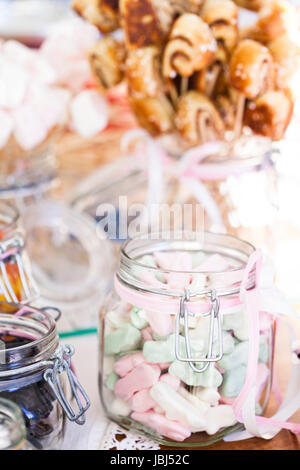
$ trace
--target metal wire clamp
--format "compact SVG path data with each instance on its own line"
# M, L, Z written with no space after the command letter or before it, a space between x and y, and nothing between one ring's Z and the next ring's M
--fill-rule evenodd
M175 355L177 359L182 362L188 363L193 371L198 373L202 373L206 371L211 363L219 362L223 356L222 320L220 313L220 301L215 291L213 290L206 294L210 297L211 303L211 308L208 313L201 315L202 318L206 317L210 317L210 323L207 354L203 357L199 358L192 357L192 350L189 332L189 315L195 316L188 312L187 304L190 300L190 293L187 289L181 298L180 305L180 310L176 317L175 340ZM184 323L184 340L186 353L186 357L181 356L180 346L182 336L180 336L180 323L182 319ZM214 340L216 326L217 328L217 334L218 350L216 354L214 352ZM201 364L201 366L196 366L196 364Z

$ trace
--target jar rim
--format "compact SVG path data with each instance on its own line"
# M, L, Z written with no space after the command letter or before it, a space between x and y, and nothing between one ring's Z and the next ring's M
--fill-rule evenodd
M182 296L184 292L184 287L171 288L168 284L161 282L159 286L151 284L151 280L147 281L149 273L155 274L157 280L159 276L175 274L189 275L193 277L198 277L198 282L192 287L188 288L191 296L201 296L214 290L218 296L236 295L239 291L244 278L245 269L251 256L255 251L255 247L250 243L230 235L207 232L202 232L202 239L194 232L189 232L188 240L176 240L154 241L144 236L136 237L129 240L124 244L121 250L119 267L116 278L125 286L144 292L155 294L162 294L170 296ZM181 271L168 270L140 263L140 258L146 255L150 255L158 251L165 252L188 252L196 254L219 255L228 260L228 269L221 271L204 271L199 270ZM256 269L255 265L248 275L247 289L254 288L256 281ZM197 235L196 239L191 240L191 233Z
M24 354L24 360L27 363L35 363L38 356L38 361L42 360L43 353L50 355L49 350L50 349L54 351L56 349L56 345L51 348L54 339L58 339L56 323L55 319L47 312L41 309L0 301L0 330L2 322L6 326L5 319L8 326L12 324L8 319L10 315L12 316L16 315L23 310L22 314L18 318L24 321L14 323L17 325L26 327L33 332L38 330L42 336L23 345L6 349L5 350L5 358L7 359L7 355L12 360L5 360L4 366L9 370L10 366L14 369L16 364L22 368L22 358L20 358L20 352ZM41 324L42 320L46 320L47 325L43 324L43 327L48 330L44 333L38 328L38 324ZM26 316L26 314L37 314L37 318ZM35 354L30 354L31 349ZM2 365L0 362L0 370L2 369ZM3 308L8 311L3 312ZM27 350L28 355L25 354Z

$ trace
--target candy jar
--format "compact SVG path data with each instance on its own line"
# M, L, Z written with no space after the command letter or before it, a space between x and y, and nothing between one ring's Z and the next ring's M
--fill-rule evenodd
M31 301L36 298L38 294L38 290L32 276L26 251L24 237L21 231L19 231L19 213L15 208L6 202L0 201L0 268L1 272L0 277L0 300L5 300L9 302L19 302L26 303Z
M34 450L32 446L26 441L26 429L22 412L20 408L16 404L9 400L4 399L0 399L0 450Z
M28 442L37 449L58 448L64 436L67 418L81 425L85 423L85 413L89 406L89 400L73 371L71 360L75 350L70 346L60 344L55 321L60 317L60 312L51 308L40 310L27 306L2 302L0 302L0 398L9 399L18 405L22 410L25 423Z
M136 238L126 242L121 251L119 267L115 277L114 289L107 299L100 313L100 349L99 386L102 402L108 417L124 427L144 434L167 446L204 446L221 439L233 432L248 426L240 415L240 405L246 415L245 398L249 399L249 382L255 391L255 399L251 405L254 419L263 415L269 397L272 380L273 356L275 335L274 317L250 305L250 297L256 295L260 268L260 256L252 245L231 236L211 233L197 234L190 232L181 233L173 232L169 238L161 234L155 238ZM254 317L258 320L254 330L252 323Z

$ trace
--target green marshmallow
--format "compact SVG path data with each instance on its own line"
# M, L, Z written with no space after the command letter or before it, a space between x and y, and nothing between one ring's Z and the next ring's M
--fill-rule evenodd
M233 350L230 354L224 354L223 358L218 362L218 364L222 369L226 370L230 370L235 368L241 365L247 365L248 359L248 353L249 343L247 342L241 342L235 346Z
M227 314L223 315L223 324L222 326L223 330L227 331L232 330L238 330L243 328L244 322L244 313L242 312L237 312L239 313Z
M145 310L141 309L140 309L137 307L133 307L130 314L131 322L134 327L140 330L141 330L147 327L149 324L147 320L146 314Z
M222 375L215 367L211 366L203 373L198 373L193 371L188 363L175 360L169 368L169 374L179 378L186 384L192 386L199 386L211 388L215 388L219 387L222 383ZM201 364L197 364L198 367L201 367Z
M140 331L136 328L130 324L128 324L109 334L105 338L105 346L104 351L105 355L114 355L119 353L136 349L140 344L142 335Z
M223 382L221 387L220 392L224 397L233 398L238 396L241 391L245 381L247 368L244 364L237 367L226 372L223 377Z
M105 385L109 390L114 391L115 383L118 381L120 377L114 372L112 372L107 378L105 382Z
M162 363L171 362L175 360L175 334L171 334L166 340L150 341L146 341L143 348L143 354L147 361L154 363Z

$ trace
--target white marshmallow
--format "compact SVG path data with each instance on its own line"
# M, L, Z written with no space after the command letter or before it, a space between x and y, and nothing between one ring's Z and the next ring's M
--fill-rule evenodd
M207 434L212 435L216 434L219 430L223 428L232 426L238 422L234 414L232 407L229 405L221 405L219 406L210 408L207 413L207 425L206 430Z
M106 100L95 90L85 90L77 95L72 101L70 107L71 109L72 125L76 132L83 137L88 138L95 136L100 132L105 129L108 123L108 106Z
M21 67L17 65L10 62L2 57L0 57L0 106L9 109L13 109L20 106L25 97L26 92L29 84L30 76L28 72Z

